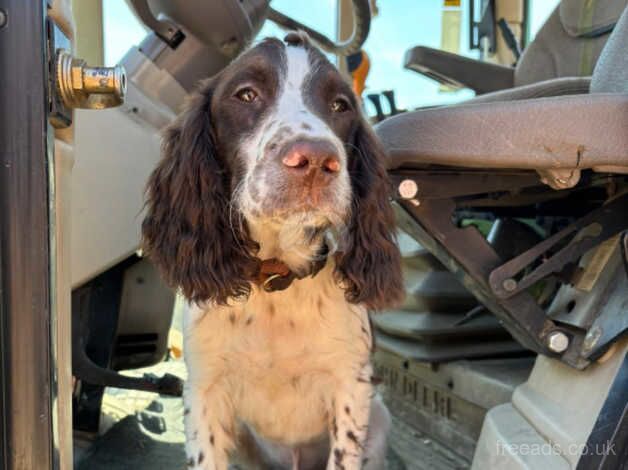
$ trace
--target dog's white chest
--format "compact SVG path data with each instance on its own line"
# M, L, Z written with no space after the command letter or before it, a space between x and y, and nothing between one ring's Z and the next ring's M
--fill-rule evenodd
M186 332L186 360L189 371L189 379L195 386L202 383L223 387L236 416L253 427L262 437L286 444L296 444L308 441L324 433L328 426L328 410L338 382L347 374L353 374L368 358L370 343L370 332L366 312L361 308L346 303L339 292L322 290L316 279L301 280L287 291L268 294L255 292L245 304L213 309L189 325Z

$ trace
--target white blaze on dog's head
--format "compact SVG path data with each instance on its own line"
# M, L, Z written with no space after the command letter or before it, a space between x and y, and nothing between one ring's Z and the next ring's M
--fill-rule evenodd
M329 109L331 104L319 102L330 93L320 93L316 88L344 83L339 74L324 57L303 42L286 45L283 50L277 93L268 105L269 110L252 134L245 137L241 147L246 166L244 179L237 191L239 208L246 218L255 238L259 239L263 250L276 255L281 250L284 258L290 255L287 251L297 251L296 258L309 258L317 246L311 246L312 234L321 229L320 235L330 227L339 232L344 229L351 210L351 187L344 140L348 135L338 135L325 119L325 110L332 116L336 112ZM337 74L336 80L321 80L319 72L327 76L331 73ZM343 88L340 94L344 101L348 90Z

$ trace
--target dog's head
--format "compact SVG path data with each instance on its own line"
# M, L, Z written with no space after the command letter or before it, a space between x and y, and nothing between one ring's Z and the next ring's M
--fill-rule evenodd
M382 149L362 115L358 101L335 67L300 34L290 33L283 42L270 38L249 49L218 75L202 83L179 118L165 131L162 160L148 181L147 215L143 224L144 247L170 284L181 288L188 300L226 302L229 298L247 296L261 258L275 257L284 261L295 273L305 269L323 248L335 250L336 275L349 301L377 308L398 300L402 292L399 253L394 241L394 219L388 196L388 187Z

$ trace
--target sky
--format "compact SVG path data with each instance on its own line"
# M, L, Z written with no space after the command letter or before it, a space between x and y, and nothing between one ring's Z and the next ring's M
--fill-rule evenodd
M375 93L391 89L395 91L398 108L408 109L456 102L473 96L472 91L442 92L437 83L417 73L403 68L404 52L415 45L422 45L439 48L440 44L442 0L377 0L379 15L372 19L370 35L363 47L371 59L371 68L366 84L366 93ZM139 44L146 34L145 30L130 11L125 0L103 0L104 9L105 61L107 66L117 63L131 46ZM335 37L336 23L336 0L273 0L271 4L274 8L331 37ZM531 33L535 33L557 4L559 0L531 0ZM463 9L462 30L460 36L460 52L476 59L478 52L468 50L467 5L469 0L462 0ZM286 33L268 20L260 32L259 37L276 36L282 37ZM367 103L367 113L374 114L373 108Z

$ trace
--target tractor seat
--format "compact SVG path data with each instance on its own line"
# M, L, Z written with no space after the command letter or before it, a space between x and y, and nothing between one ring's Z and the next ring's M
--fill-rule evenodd
M428 165L437 165L476 168L537 170L542 176L543 181L556 189L572 187L578 182L581 169L592 169L599 172L628 173L628 63L628 8L624 10L601 55L593 74L589 93L561 96L504 100L482 102L475 100L459 105L419 110L398 115L385 120L375 128L389 154L388 168L392 170L419 168Z
M527 46L515 67L511 67L485 62L427 47L418 46L406 51L405 67L434 79L444 84L458 88L471 88L479 95L491 92L525 86L563 77L589 77L608 38L623 10L628 4L628 0L608 0L593 2L586 0L562 0L541 28L532 42ZM565 94L569 85L577 85L570 93L578 92L581 84L568 81L557 87ZM557 88L556 84L551 84L554 93ZM551 96L549 90L544 96Z

